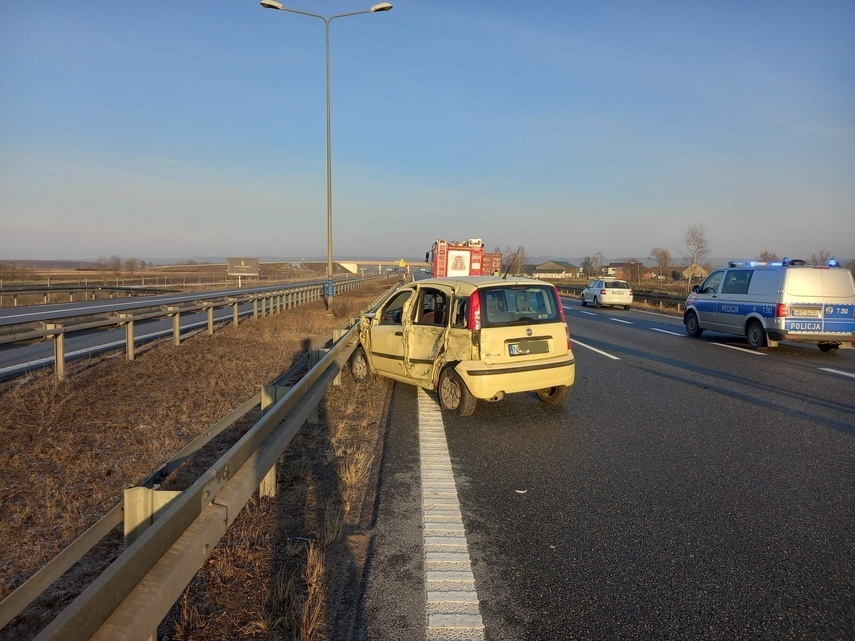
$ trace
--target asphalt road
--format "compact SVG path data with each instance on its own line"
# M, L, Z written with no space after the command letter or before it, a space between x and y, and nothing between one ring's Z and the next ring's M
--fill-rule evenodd
M546 407L533 395L513 395L496 404L481 403L472 418L444 414L446 434L486 638L490 640L638 639L854 639L855 625L855 349L822 353L814 346L786 345L756 352L746 349L744 339L706 332L699 340L686 337L680 319L635 311L582 308L576 300L565 302L578 367L574 393L563 408ZM415 388L396 384L389 415L371 565L355 639L375 641L425 639L425 576L420 502L418 428ZM452 629L448 638L470 638Z

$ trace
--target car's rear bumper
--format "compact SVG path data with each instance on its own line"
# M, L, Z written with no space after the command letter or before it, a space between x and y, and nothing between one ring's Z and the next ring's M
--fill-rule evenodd
M490 399L502 394L531 391L564 385L573 386L575 379L575 360L571 351L566 355L548 359L542 359L519 363L487 364L480 361L463 361L457 365L456 370L467 386L472 395L480 399Z

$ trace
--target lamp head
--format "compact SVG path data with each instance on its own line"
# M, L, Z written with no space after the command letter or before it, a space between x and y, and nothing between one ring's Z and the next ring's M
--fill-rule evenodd
M284 10L284 5L281 3L274 0L261 0L260 4L262 7L272 9L280 10Z
M370 9L370 12L381 12L390 11L393 7L392 3L387 2L384 2L373 5Z

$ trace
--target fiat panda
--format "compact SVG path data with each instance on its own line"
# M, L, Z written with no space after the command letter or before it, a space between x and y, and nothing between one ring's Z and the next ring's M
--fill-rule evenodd
M534 392L545 404L560 405L569 397L575 380L575 362L560 296L553 285L527 278L455 277L419 280L401 287L375 311L360 317L359 342L350 362L353 377L360 381L373 373L405 383L436 391L442 408L467 416L474 412L478 400L499 401L508 393Z

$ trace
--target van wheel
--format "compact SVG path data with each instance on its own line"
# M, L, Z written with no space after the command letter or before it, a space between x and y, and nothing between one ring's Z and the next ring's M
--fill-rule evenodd
M747 341L749 346L753 349L757 349L766 346L766 334L761 324L758 321L754 320L749 322L746 332Z
M689 312L686 316L684 320L686 331L689 336L700 337L704 330L700 327L698 318L695 312Z
M471 394L465 384L460 377L452 367L448 367L441 373L438 387L438 391L441 408L453 411L458 411L461 416L469 416L473 414L478 401Z
M365 352L362 346L358 346L355 350L351 358L350 363L351 375L355 381L364 381L370 376L370 370Z
M600 308L600 304L598 298L596 297L594 297L593 302L593 307L598 308Z
M839 347L838 343L819 343L818 346L819 349L824 352L828 352Z
M560 405L568 399L572 390L571 386L563 385L559 386L541 389L536 391L537 395L542 402L551 405Z

